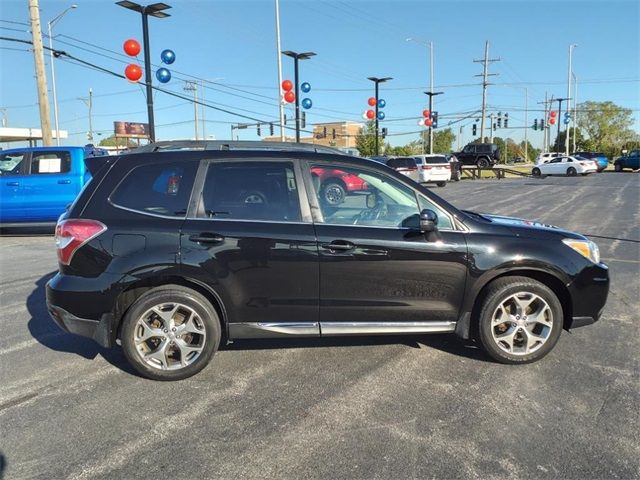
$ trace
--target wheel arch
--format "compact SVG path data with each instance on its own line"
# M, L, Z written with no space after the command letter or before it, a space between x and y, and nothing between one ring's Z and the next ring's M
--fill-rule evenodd
M563 328L568 330L571 326L572 321L573 309L570 293L565 283L557 276L547 271L540 270L533 268L523 268L499 273L487 279L479 288L472 305L471 312L462 316L467 319L460 327L456 329L456 333L464 338L477 338L479 315L489 286L495 281L501 278L510 277L527 277L538 281L552 290L556 295L562 306L563 312Z
M150 277L138 280L128 285L118 296L116 300L113 312L113 331L116 338L120 338L120 334L122 325L122 319L132 305L141 295L154 288L172 285L177 285L194 290L204 296L215 310L220 320L221 324L222 337L221 341L226 341L228 338L228 318L227 313L221 298L217 292L203 282L190 278L174 275L164 275L156 277Z

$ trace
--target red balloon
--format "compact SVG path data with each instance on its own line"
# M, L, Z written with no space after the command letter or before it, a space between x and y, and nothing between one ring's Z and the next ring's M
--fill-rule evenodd
M433 121L429 118L425 119L425 126L429 126L428 127L432 125Z
M131 81L136 82L142 77L142 70L140 66L136 64L130 64L126 67L125 71L125 75L127 79Z
M368 105L373 106L375 106L376 105L376 101L375 97L370 97L368 100Z
M134 39L129 39L125 41L123 45L123 49L126 54L130 56L136 56L140 53L141 49L139 42Z
M366 115L368 119L373 119L375 116L375 112L372 110L367 110ZM375 99L374 100L375 102Z
M295 96L294 92L293 92L289 90L288 92L287 90L284 96L285 101L289 103L293 103L295 100Z
M425 118L428 117L430 117L431 112L429 111L431 110L425 109L422 113Z
M285 92L289 92L291 91L293 87L293 83L289 80L284 80L282 83L282 88Z
M556 117L557 113L556 111L550 111L549 115L552 117Z
M550 124L553 125L556 123L556 119L552 117L549 121Z

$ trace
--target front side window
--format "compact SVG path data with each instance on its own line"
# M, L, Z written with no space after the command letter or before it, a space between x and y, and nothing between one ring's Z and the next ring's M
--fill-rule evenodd
M20 175L25 154L22 152L17 152L15 153L4 153L0 154L0 175Z
M152 164L140 166L133 169L116 188L110 197L110 201L115 205L144 213L175 217L185 217L198 164L196 161L157 164Z
M209 166L203 189L201 215L216 219L297 222L301 221L301 214L298 188L292 162L234 162L213 163Z
M399 181L380 172L358 167L317 165L312 167L311 174L314 191L319 206L323 224L350 225L405 228L419 228L419 211L424 208L430 208L443 218L443 228L451 228L452 224L448 215L425 197L416 193L413 189Z
M466 145L463 151L465 153L473 153L474 147L473 145Z
M49 152L32 152L31 169L31 175L68 173L71 169L71 154L67 151L53 151Z

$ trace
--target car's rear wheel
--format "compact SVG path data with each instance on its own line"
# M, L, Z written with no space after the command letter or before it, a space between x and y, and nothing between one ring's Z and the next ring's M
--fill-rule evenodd
M617 163L614 166L614 170L617 172L622 172L623 169L621 164Z
M566 172L567 176L576 176L577 174L577 170L573 167L569 167Z
M191 289L176 285L153 288L141 296L129 309L124 317L121 334L121 342L125 355L135 370L143 376L155 380L179 380L187 378L197 373L207 365L219 346L221 335L220 320L215 310L204 296Z
M322 187L321 192L321 196L323 200L326 204L331 206L335 206L339 205L343 203L346 196L346 191L343 185L339 181L335 181L329 180Z
M438 182L436 183L438 187L444 187L446 186L446 182Z
M488 168L490 164L488 159L486 158L480 158L479 160L478 158L476 165L480 168Z
M559 339L563 325L563 311L559 300L552 290L542 283L527 277L505 277L492 282L489 286L479 316L479 336L483 349L494 359L501 363L512 364L529 363L540 359L551 351Z
M541 175L541 170L539 168L535 167L532 171L532 175L536 177L540 177Z

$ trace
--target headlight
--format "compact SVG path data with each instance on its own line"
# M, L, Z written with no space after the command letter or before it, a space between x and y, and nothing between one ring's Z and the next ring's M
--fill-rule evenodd
M600 263L600 255L598 246L593 242L588 240L566 239L562 239L563 243L590 260L596 264Z

